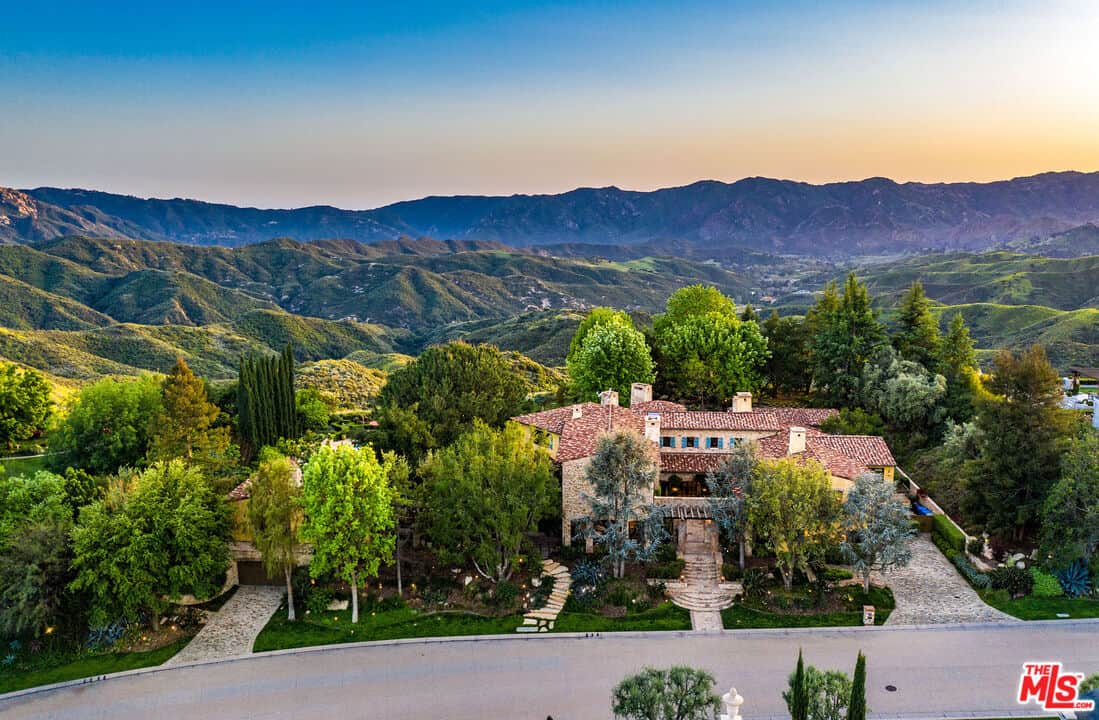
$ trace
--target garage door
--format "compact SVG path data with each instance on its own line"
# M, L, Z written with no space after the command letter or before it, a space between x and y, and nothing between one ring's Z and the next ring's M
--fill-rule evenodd
M268 576L261 562L255 561L237 561L238 581L240 585L283 585L285 581L280 577L272 577Z

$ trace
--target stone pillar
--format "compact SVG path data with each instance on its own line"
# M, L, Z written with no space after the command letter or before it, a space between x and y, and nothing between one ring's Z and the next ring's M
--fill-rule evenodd
M721 700L724 705L724 711L720 716L720 720L741 720L739 710L744 701L735 688L731 688L729 692L722 696Z

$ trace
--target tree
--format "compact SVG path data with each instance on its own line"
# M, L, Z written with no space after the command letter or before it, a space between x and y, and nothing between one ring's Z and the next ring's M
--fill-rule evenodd
M470 561L482 576L495 582L509 581L526 540L526 534L537 527L538 521L559 507L558 487L552 461L546 451L530 442L521 427L511 422L501 431L494 430L478 419L471 430L449 447L429 454L420 469L425 491L425 531L442 559L455 562Z
M1040 553L1051 565L1063 568L1080 558L1089 564L1099 551L1099 434L1085 430L1072 444L1062 458L1061 477L1053 486L1044 504L1040 532Z
M875 413L868 412L861 408L843 408L838 414L827 418L821 423L820 428L823 432L830 434L853 435L883 435L886 429L884 422L880 416Z
M749 503L749 518L756 535L767 541L774 552L786 589L791 590L794 572L809 570L810 562L820 558L836 536L837 504L828 472L818 463L809 459L802 466L793 458L784 458L774 461L761 461L758 466Z
M390 374L379 396L378 406L384 410L379 415L380 429L387 442L386 449L396 450L415 463L420 461L429 448L449 446L479 418L492 427L502 427L505 421L517 412L528 391L528 384L499 349L490 345L471 345L460 341L428 348L414 361ZM415 414L416 423L396 411L398 407Z
M189 464L199 465L208 471L216 470L227 462L226 453L230 444L229 427L214 427L220 413L219 408L208 400L205 384L192 371L182 358L178 358L174 367L161 385L162 401L160 411L153 415L149 456L153 461L182 458Z
M739 320L732 301L714 287L695 285L682 288L671 295L666 304L666 312L655 320L654 330L662 366L660 370L668 387L679 397L696 399L701 404L726 402L738 390L758 391L763 381L762 369L768 357L767 342L755 322Z
M865 690L866 676L866 660L861 650L858 655L852 683L850 698L847 709L846 720L866 720L867 711Z
M802 651L799 648L799 654L797 664L789 683L790 688L789 697L784 694L791 716L791 720L807 720L809 709L809 696Z
M607 307L594 307L579 324L571 340L568 352L566 356L566 365L575 359L588 335L594 329L609 325L620 325L633 328L635 323L626 312Z
M392 451L384 451L382 462L387 471L388 481L393 491L393 504L395 520L394 559L398 596L403 596L402 559L401 555L402 541L402 525L411 519L418 508L418 496L411 483L411 467L406 459Z
M313 454L303 471L302 505L305 517L301 530L302 537L313 544L314 552L309 571L314 578L330 572L350 584L352 600L352 622L357 624L359 615L358 591L360 578L375 576L382 562L390 562L393 554L395 519L393 507L393 489L389 486L386 468L380 463L369 446L359 449L346 445L325 445Z
M248 505L248 521L253 537L253 542L261 556L265 570L269 576L280 575L284 578L287 592L288 610L288 620L296 620L292 580L292 574L297 564L295 551L301 523L300 490L292 461L272 450L265 450L261 455L259 466L251 481Z
M0 635L7 637L40 636L50 627L79 616L79 609L75 607L67 587L72 579L70 565L72 557L69 541L72 522L64 518L55 518L38 522L24 522L0 556Z
M18 536L20 529L28 524L50 524L72 518L71 512L65 504L64 481L61 477L45 471L39 471L33 475L25 476L0 477L0 555L9 541Z
M600 438L587 468L585 477L592 489L592 494L583 494L582 498L590 507L589 514L578 519L581 529L580 535L605 548L607 561L611 563L614 577L623 578L626 560L644 560L652 557L666 537L661 509L647 500L650 496L659 473L649 445L638 433L619 432ZM635 524L637 532L631 536L630 525Z
M788 677L789 689L783 693L783 697L791 714L791 718L796 718L800 715L808 720L844 720L847 711L851 693L852 681L845 673L837 671L822 671L810 664L802 669L802 661L799 652L799 662L797 670ZM799 694L802 699L797 701ZM796 708L799 714L795 714ZM805 704L796 705L800 702Z
M328 426L330 415L330 409L319 390L308 388L297 391L295 399L296 410L299 417L299 423L303 430L318 432L323 430Z
M947 379L947 392L943 402L945 416L959 423L965 423L973 417L980 386L975 349L967 327L961 313L957 313L951 319L946 336L942 344L937 370Z
M935 370L942 352L942 338L937 320L930 310L931 303L924 293L922 282L916 279L903 295L899 304L897 321L898 327L893 339L893 345L904 360L915 362L929 369Z
M810 315L811 326L815 333L812 344L815 383L833 404L843 407L853 407L859 404L860 379L865 364L876 356L879 349L885 344L886 336L874 313L867 288L851 272L845 283L841 297L834 284L830 284Z
M713 690L715 683L714 678L705 671L683 666L674 666L668 669L645 668L641 672L623 679L612 691L612 711L615 717L630 720L701 720L714 717L721 706L721 700Z
M10 450L14 448L16 442L29 439L44 430L52 409L49 386L42 374L34 370L21 368L14 364L0 362L0 443Z
M748 500L752 491L752 481L758 462L758 446L752 442L737 442L717 469L707 474L706 481L709 492L709 502L712 516L724 536L737 543L740 569L745 569L745 547L748 537Z
M871 573L875 570L884 571L908 565L912 557L910 541L913 534L908 506L896 500L894 486L877 473L864 473L855 480L843 505L844 524L848 534L841 546L842 552L852 561L855 571L862 575L864 592L869 594Z
M776 309L761 326L770 354L763 368L763 372L774 394L808 392L812 383L812 358L810 342L812 337L808 323L800 318L794 317L780 318Z
M588 332L580 345L567 362L567 369L573 393L582 400L590 400L603 390L612 389L617 391L620 397L628 401L631 385L635 382L651 383L655 378L653 362L643 334L634 328L631 320L628 325L619 320L595 326Z
M253 355L242 358L239 372L237 406L238 411L237 428L244 456L249 459L255 457L264 446L274 446L279 439L295 439L301 435L301 421L296 404L294 372L294 361L291 344L287 344L280 355Z
M84 508L72 533L75 578L70 587L89 593L92 622L103 624L121 617L133 620L148 611L154 629L159 629L160 617L169 600L187 594L208 598L220 588L229 560L227 544L231 527L228 509L223 499L213 491L198 469L177 460L157 463L107 493L104 498Z
M160 384L154 376L143 376L136 379L121 379L106 378L84 388L78 395L74 405L48 441L53 454L48 461L51 467L61 470L71 466L99 475L112 474L122 467L135 467L141 463L148 450L150 419L162 410Z
M892 445L913 448L923 447L940 435L945 419L941 403L946 394L947 384L943 375L933 375L918 363L897 358L893 350L886 346L875 361L865 364L862 375L862 402L867 409L884 419L889 429Z
M1043 346L1035 345L1017 356L1008 351L1002 351L995 357L992 376L985 386L994 396L980 401L977 422L980 433L980 456L973 466L971 476L981 478L972 488L975 492L969 500L970 509L976 517L983 519L992 534L1013 534L1018 540L1034 525L1050 490L1060 475L1060 455L1069 437L1070 417L1058 407L1061 395L1059 374L1050 366Z

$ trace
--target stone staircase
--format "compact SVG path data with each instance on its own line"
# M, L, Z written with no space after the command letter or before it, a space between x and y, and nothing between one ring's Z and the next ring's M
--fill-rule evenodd
M715 555L711 552L697 552L689 547L684 556L685 564L683 579L666 583L668 594L674 604L694 612L716 612L731 606L736 596L742 592L741 583L724 581L721 577Z
M545 606L539 609L531 611L525 614L521 625L517 628L517 632L522 633L548 632L553 629L556 618L561 611L571 586L571 575L568 568L552 560L543 560L543 575L549 575L554 577L554 586Z

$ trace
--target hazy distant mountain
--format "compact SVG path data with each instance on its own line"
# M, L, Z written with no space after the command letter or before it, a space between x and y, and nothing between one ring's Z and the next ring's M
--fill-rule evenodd
M0 241L30 242L71 234L165 240L195 244L238 246L286 236L302 241L340 238L369 242L410 236L498 242L517 247L557 246L567 251L585 245L646 245L645 255L666 248L667 254L723 260L747 251L832 256L873 255L936 249L983 250L1047 237L1099 220L1099 173L1062 172L988 183L898 183L882 178L820 185L753 177L730 184L712 181L649 192L586 188L556 195L428 197L362 212L319 206L288 210L265 210L189 200L148 200L94 191L45 188L23 191L0 190ZM1060 243L1071 253L1071 241Z

